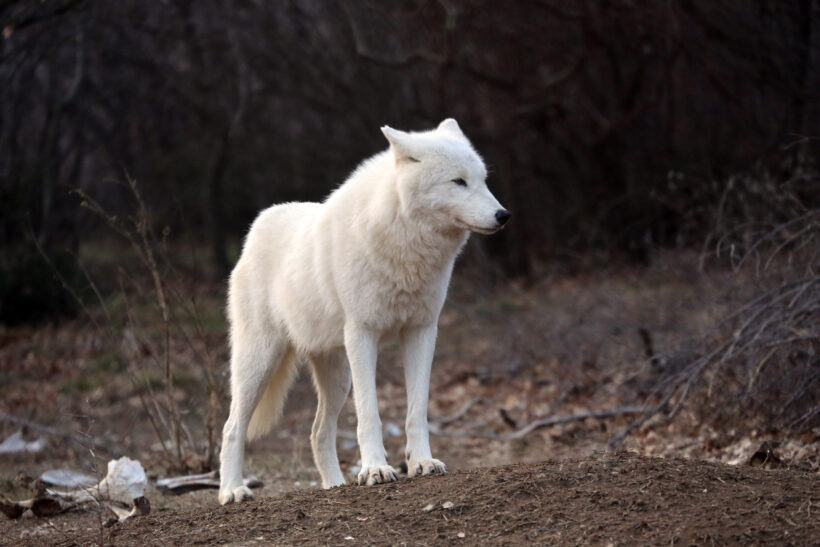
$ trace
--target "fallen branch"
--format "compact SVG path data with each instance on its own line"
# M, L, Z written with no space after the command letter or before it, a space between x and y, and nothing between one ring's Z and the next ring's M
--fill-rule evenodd
M561 425L578 421L582 421L589 418L600 419L612 418L627 415L644 414L646 409L642 407L619 407L614 409L602 411L592 411L563 416L551 416L534 421L511 433L502 435L488 432L451 432L434 430L430 432L436 435L448 437L468 437L485 438L502 441L518 440L537 430L557 425Z
M518 427L517 421L510 415L509 411L502 407L503 408L499 408L499 414L501 418L509 427L513 429L517 429Z
M601 411L593 411L565 416L559 416L549 417L534 421L512 433L506 436L508 440L513 440L522 438L539 429L578 421L582 421L589 418L600 419L604 419L628 415L641 414L646 410L642 407L619 407L611 410Z
M108 473L98 484L85 488L78 488L68 491L60 491L48 488L43 480L34 481L34 493L32 498L15 502L0 495L0 511L11 519L20 519L27 510L39 517L47 517L70 510L101 506L110 509L116 516L109 520L106 525L116 522L122 522L136 515L145 515L150 513L150 503L144 494L148 483L146 474L140 462L126 457L108 462Z
M217 470L208 473L193 475L163 478L156 481L157 487L165 493L180 494L196 490L210 488L217 489L221 486ZM249 476L243 479L243 484L249 488L259 488L263 486L263 482L254 476Z
M120 502L96 497L90 493L79 490L71 492L61 492L50 489L45 489L37 494L33 498L15 502L0 496L0 512L4 513L9 519L15 520L21 518L25 512L30 510L37 517L48 517L73 510L82 510L89 506L101 506L108 509L115 515L106 522L106 527L116 522L123 522L135 516L146 515L150 513L150 504L147 498L143 496L134 499L130 508L124 508Z
M432 418L430 421L434 423L439 427L448 425L461 419L476 404L484 401L484 397L475 397L464 404L452 415L436 418Z
M659 404L645 410L640 418L634 420L622 431L610 439L607 447L611 450L615 450L619 449L625 440L635 431L644 425L653 417L667 410L673 393L673 391Z

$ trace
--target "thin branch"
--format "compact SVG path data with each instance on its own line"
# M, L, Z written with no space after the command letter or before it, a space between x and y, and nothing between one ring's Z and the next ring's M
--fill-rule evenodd
M490 432L450 431L442 431L438 430L430 431L435 435L447 437L467 437L486 438L501 441L511 441L523 438L535 431L545 428L584 420L592 418L601 420L629 415L641 414L646 412L645 407L637 407L627 406L601 411L592 411L562 416L551 416L534 421L511 433L502 435Z
M602 411L592 411L563 416L555 416L543 418L532 422L512 433L505 436L505 440L514 440L522 438L539 429L580 421L592 418L600 420L628 415L640 414L645 412L645 407L638 407L628 406Z

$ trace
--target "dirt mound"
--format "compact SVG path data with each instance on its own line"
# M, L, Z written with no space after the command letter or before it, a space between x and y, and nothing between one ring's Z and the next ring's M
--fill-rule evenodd
M328 491L308 490L231 506L188 512L165 512L140 518L105 532L105 541L120 544L263 543L300 544L350 544L519 543L556 544L576 543L613 544L741 543L816 544L820 537L820 477L803 471L736 467L692 460L647 458L628 453L608 454L586 460L508 466L458 472L442 477L427 477L368 488L349 486ZM97 532L62 538L64 543L91 544L101 539Z

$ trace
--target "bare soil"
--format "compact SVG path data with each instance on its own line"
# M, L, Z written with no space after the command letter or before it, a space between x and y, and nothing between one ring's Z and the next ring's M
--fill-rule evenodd
M798 435L757 427L757 422L723 398L725 412L719 417L694 403L683 408L675 420L653 420L634 432L623 445L631 452L601 455L610 438L627 428L633 416L565 421L510 440L509 435L544 417L565 417L644 403L656 375L640 333L646 330L658 352L704 332L755 288L719 271L705 276L693 270L686 264L661 262L649 269L549 278L532 285L509 283L494 288L468 278L455 279L442 319L431 385L432 453L447 463L451 475L370 488L348 487L326 493L317 489L318 476L310 455L309 432L317 401L306 370L290 394L283 420L269 436L248 446L244 468L264 481L256 502L220 509L213 490L168 497L157 490L152 479L180 473L167 467L162 448L141 406L141 392L131 375L145 371L144 382L161 385L153 363L156 357L144 347L138 361L124 366L119 356L135 331L139 340L150 340L162 331L146 318L142 331L123 329L121 339L112 340L82 319L57 325L0 330L0 411L65 432L66 436L46 435L47 447L37 454L0 456L0 494L16 501L30 496L17 474L36 477L48 469L68 468L103 477L108 459L124 455L141 460L152 481L147 493L153 513L112 529L101 526L110 515L95 511L73 512L50 518L0 519L0 545L251 543L309 544L550 543L737 543L820 544L820 427ZM403 458L404 384L394 345L388 345L379 360L378 387L388 460L395 465ZM174 338L175 394L194 438L205 451L204 388L196 355L184 340ZM221 289L199 290L204 339L220 364L219 383L227 386L227 350ZM359 456L351 401L341 415L338 447L343 473L355 477ZM774 443L776 471L749 467L763 443ZM0 420L0 441L19 430L18 424ZM41 435L34 430L25 432L29 441ZM226 417L224 403L217 427Z
M626 452L595 455L585 460L555 461L459 471L446 476L417 478L369 488L350 486L327 491L305 490L226 507L214 507L190 511L171 511L140 518L105 531L102 539L97 531L64 536L60 544L87 544L102 541L121 545L170 544L250 543L346 545L359 544L569 544L768 544L801 545L820 544L820 478L815 474L792 470L773 470L675 458L652 458Z

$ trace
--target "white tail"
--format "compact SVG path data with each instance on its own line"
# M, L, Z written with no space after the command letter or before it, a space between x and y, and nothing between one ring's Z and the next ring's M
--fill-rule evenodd
M297 368L297 361L294 350L290 349L282 360L279 367L272 376L250 419L247 434L247 440L250 441L267 434L280 418L288 392L296 376Z

